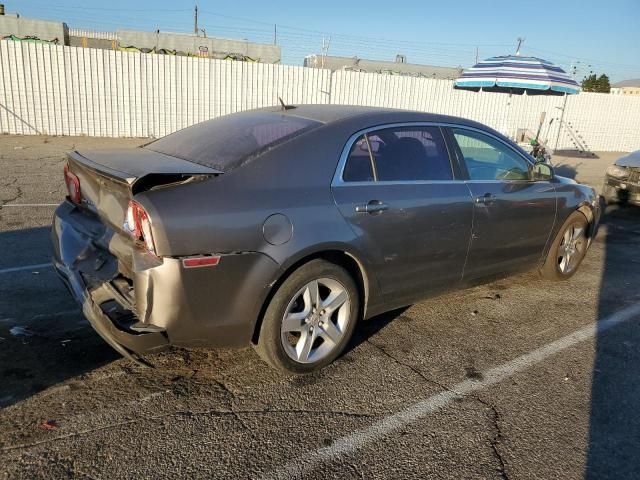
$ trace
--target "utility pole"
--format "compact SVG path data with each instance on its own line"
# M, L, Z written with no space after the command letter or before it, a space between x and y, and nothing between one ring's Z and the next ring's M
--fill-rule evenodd
M198 7L196 3L194 13L194 32L197 37L199 33L198 22Z
M332 37L328 37L326 40L323 34L322 41L322 47L321 64L321 68L324 68L325 60L326 57L329 49L331 38Z
M277 45L277 24L274 24L274 35L273 44L276 45Z
M479 47L476 47L476 53L475 60L475 64L478 64L479 60Z

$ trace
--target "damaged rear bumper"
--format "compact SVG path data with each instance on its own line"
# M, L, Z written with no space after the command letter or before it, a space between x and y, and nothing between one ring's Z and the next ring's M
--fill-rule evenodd
M86 215L68 201L58 207L54 216L52 229L53 255L53 265L58 275L74 298L81 307L84 315L96 331L107 343L124 356L136 361L141 361L139 354L162 350L170 344L165 332L139 333L129 327L138 320L132 304L124 299L113 286L112 282L118 275L118 259L100 244L108 244L113 235L98 219Z
M278 270L278 264L266 255L255 252L221 255L220 263L212 268L184 268L182 258L164 257L159 259L136 247L106 225L96 216L67 201L59 206L54 216L52 229L53 263L58 274L81 307L85 316L101 337L122 355L141 362L139 355L159 351L171 345L186 347L241 347L250 345L255 325L270 284Z
M133 315L126 307L120 308L113 306L114 298L110 291L104 287L99 287L93 290L89 291L83 281L80 273L72 270L63 264L54 261L55 269L61 279L75 299L81 306L84 315L98 334L112 347L122 355L135 361L143 361L138 355L158 351L167 347L169 343L166 334L160 332L152 333L139 333L118 328L115 320L109 317L109 313L121 313Z

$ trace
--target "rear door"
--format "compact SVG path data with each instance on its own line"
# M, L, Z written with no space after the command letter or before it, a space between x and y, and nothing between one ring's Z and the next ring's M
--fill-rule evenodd
M535 265L540 259L554 223L556 212L556 191L551 181L534 181L530 179L530 168L532 164L519 152L497 137L475 129L451 127L451 139L463 170L468 178L467 183L474 200L473 236L464 275L466 280L527 269Z
M398 305L409 303L430 293L448 288L460 281L470 240L473 206L468 189L453 170L442 132L438 126L413 124L374 128L354 135L345 148L332 188L335 200L342 214L359 237L375 268L381 289L391 304Z

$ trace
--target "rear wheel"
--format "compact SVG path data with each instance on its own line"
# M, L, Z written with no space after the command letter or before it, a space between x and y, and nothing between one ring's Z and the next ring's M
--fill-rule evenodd
M588 222L585 216L581 213L576 211L571 214L565 222L554 241L550 249L545 262L540 271L543 277L552 280L562 280L570 278L576 272L586 253L588 246L588 240L587 236L588 226Z
M262 324L256 351L267 363L276 368L296 373L307 373L324 367L340 355L346 346L356 325L359 308L359 297L357 287L348 272L340 266L319 259L313 260L294 271L278 289L268 306Z

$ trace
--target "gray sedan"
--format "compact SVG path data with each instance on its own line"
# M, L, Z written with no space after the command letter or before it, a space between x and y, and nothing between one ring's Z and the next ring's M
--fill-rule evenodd
M346 348L357 322L449 290L534 268L551 280L567 279L575 273L596 231L599 218L598 199L593 189L555 175L549 164L539 164L512 142L484 125L464 119L424 113L375 108L309 105L248 111L204 122L135 149L71 152L64 170L69 196L56 210L52 233L55 267L97 332L122 355L144 363L142 355L172 345L184 347L253 347L272 366L300 374L329 364Z

